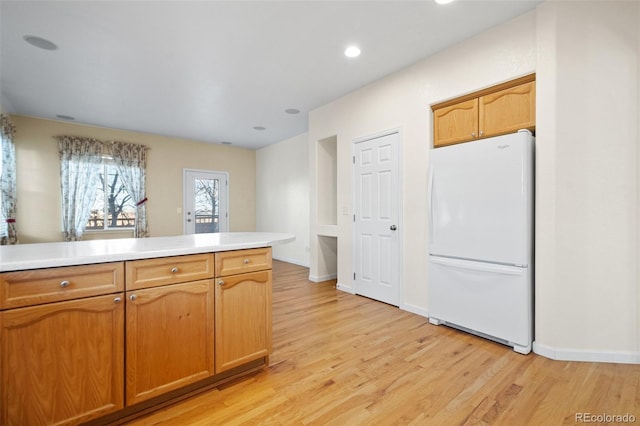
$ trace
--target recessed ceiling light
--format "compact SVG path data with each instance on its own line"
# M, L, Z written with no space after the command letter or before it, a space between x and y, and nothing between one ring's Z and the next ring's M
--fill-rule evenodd
M46 50L57 50L58 46L52 42L46 39L39 37L31 35L25 35L23 38L25 41L33 46Z
M59 114L60 115L56 115L56 117L63 120L67 120L72 121L76 119L73 117L72 116Z
M267 130L266 129L266 127L262 126L254 126L253 129L259 131Z
M434 1L438 4L447 4L452 2L455 0L436 0Z
M300 113L300 110L293 108L287 108L289 109L285 109L285 113L290 114L296 114Z
M361 53L361 50L356 46L349 46L344 52L345 56L352 58L358 57Z

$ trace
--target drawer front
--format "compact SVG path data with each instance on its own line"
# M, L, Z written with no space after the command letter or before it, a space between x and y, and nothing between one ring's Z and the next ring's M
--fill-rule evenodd
M124 262L86 265L11 272L2 273L0 281L0 308L4 309L29 306L52 302L61 301L120 292L124 290Z
M270 246L265 248L249 249L244 250L221 252L215 253L216 267L216 276L225 276L270 269L272 268L272 254Z
M132 290L205 279L214 277L214 264L213 253L168 257L130 261L126 262L126 290Z

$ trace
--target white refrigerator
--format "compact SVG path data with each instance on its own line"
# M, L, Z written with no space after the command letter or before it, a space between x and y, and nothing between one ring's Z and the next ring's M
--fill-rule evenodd
M428 206L429 242L429 272L428 293L429 321L435 325L445 324L513 347L515 351L525 354L530 353L533 339L533 241L534 187L534 138L528 130L467 143L432 149L430 155Z

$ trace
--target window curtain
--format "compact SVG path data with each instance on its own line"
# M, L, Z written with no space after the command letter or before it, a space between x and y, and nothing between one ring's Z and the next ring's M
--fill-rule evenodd
M146 211L146 159L148 147L142 145L113 141L109 145L111 155L129 195L133 198L136 203L136 216L134 233L134 237L140 238L149 236Z
M17 204L16 189L16 169L15 146L13 139L14 127L11 123L8 116L4 115L0 115L1 150L2 154L1 181L0 187L1 195L2 216L7 224L1 228L3 230L0 241L1 245L17 244L18 240L16 222Z
M100 175L104 143L94 139L63 136L58 137L61 169L62 212L63 236L65 241L74 241L82 239L96 196L96 186Z

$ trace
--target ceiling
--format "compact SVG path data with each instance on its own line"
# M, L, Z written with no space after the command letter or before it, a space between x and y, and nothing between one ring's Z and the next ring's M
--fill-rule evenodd
M505 1L460 0L444 6L430 1L309 1L303 0L267 1L5 1L0 1L0 101L4 112L54 119L59 115L75 117L74 122L216 143L229 143L237 147L256 149L304 133L308 127L308 112L344 95L500 23L535 8L540 1L517 0ZM25 35L39 36L57 44L58 50L42 50L25 42ZM343 52L350 44L357 44L363 52L358 58L347 58ZM298 109L298 114L285 113L285 109Z

